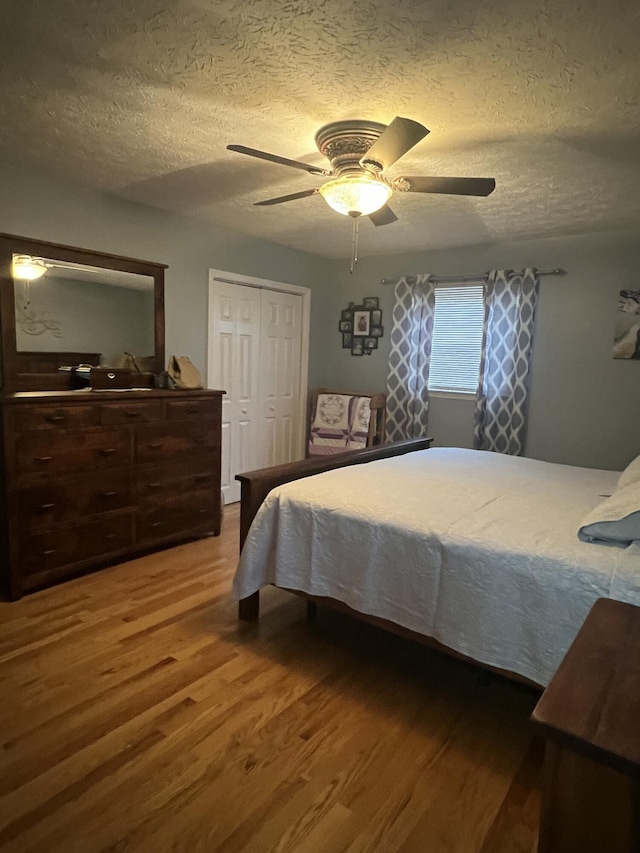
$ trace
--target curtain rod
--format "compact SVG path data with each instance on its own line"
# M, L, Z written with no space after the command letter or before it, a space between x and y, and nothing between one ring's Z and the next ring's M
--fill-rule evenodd
M487 280L490 274L488 271L484 273L476 275L456 276L430 276L430 280L436 283L449 283ZM534 272L539 276L552 275L562 276L566 274L565 270L560 268L545 270L539 270L534 268ZM396 284L398 279L383 279L380 281L384 285ZM408 282L413 283L416 279L415 275L406 276Z

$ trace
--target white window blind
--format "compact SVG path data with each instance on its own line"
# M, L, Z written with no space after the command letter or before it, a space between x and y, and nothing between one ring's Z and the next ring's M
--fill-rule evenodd
M438 286L435 291L435 308L432 347L429 377L429 389L433 391L476 393L478 382L484 317L483 296L483 285Z

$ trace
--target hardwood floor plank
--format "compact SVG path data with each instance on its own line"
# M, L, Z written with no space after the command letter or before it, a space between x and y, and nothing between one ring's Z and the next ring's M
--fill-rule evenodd
M541 806L541 796L539 788L531 785L531 779L541 778L544 756L544 742L534 737L531 741L508 791L478 853L532 853L532 838L536 836Z
M239 623L229 588L237 560L238 507L227 507L221 536L188 543L52 587L12 603L0 603L0 684L6 701L0 704L0 850L15 853L124 853L273 853L530 853L539 814L540 747L531 740L528 719L538 694L519 686L481 675L475 668L320 608L317 623L306 622L304 601L276 589L263 591L259 624Z

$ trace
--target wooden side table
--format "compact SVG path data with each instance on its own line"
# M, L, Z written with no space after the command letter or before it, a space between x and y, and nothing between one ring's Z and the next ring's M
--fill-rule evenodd
M545 771L538 853L640 853L640 607L610 599L599 599L594 605L563 661L536 706L531 719L535 728L546 740Z

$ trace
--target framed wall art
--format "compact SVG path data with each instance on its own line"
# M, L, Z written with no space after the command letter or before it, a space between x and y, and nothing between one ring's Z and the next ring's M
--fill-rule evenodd
M373 350L378 348L378 339L382 337L384 332L382 324L382 311L379 307L379 297L365 297L361 304L349 303L341 312L338 329L342 334L342 347L351 350L351 355L357 356L370 355Z
M627 289L619 291L618 304L615 323L613 350L613 357L617 359L627 359L640 360L640 290L631 290Z

